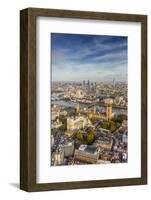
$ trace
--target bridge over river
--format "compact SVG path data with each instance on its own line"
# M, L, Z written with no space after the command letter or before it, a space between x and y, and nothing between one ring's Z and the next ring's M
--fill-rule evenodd
M85 107L90 108L96 106L96 109L99 111L103 111L104 109L104 112L106 108L106 104L100 103L94 103L96 104L92 103L94 104L91 103L75 102L71 101L59 100L51 100L51 104L61 105L65 107L70 108L68 107L76 108L77 104L78 103L79 103L80 107L80 108L84 108ZM123 107L119 106L113 104L112 106L113 110L112 108L113 113L118 114L126 114L127 116L127 107Z

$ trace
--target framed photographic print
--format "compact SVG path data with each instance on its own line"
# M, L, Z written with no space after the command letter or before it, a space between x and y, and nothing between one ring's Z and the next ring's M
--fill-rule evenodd
M28 8L20 11L20 131L20 188L26 191L39 191L52 190L73 189L115 186L136 185L147 184L147 15L108 13L80 11Z

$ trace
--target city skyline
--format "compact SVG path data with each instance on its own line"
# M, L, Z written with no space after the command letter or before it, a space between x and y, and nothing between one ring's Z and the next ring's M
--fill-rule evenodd
M89 81L83 81L83 84L75 83L53 82L51 94L51 137L51 166L76 165L99 164L127 163L128 159L128 151L127 147L128 143L128 135L127 112L128 105L127 92L127 84L122 83L118 84L105 84L107 83L102 84Z
M84 80L88 80L102 82L110 82L114 79L118 80L118 82L126 82L127 80L127 37L121 36L106 36L73 34L69 34L51 33L51 56L52 62L51 60L52 74L52 81L66 81L64 82L75 81L80 82Z

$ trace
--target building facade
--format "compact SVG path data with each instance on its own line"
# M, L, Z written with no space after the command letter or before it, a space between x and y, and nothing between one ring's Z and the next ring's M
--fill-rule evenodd
M97 147L95 147L91 145L82 145L78 148L80 149L76 149L74 155L74 159L82 161L87 163L91 163L94 164L98 162L99 156L99 148Z
M77 116L75 117L68 117L67 120L67 131L72 131L76 129L80 129L84 128L88 125L91 125L91 123L89 119L88 118L88 117L81 116Z
M68 142L62 145L62 149L64 152L64 157L69 157L74 155L74 143L72 142Z
M56 166L59 165L63 165L64 161L64 152L62 148L60 148L60 149L52 154L52 160L51 158L52 164L52 165Z

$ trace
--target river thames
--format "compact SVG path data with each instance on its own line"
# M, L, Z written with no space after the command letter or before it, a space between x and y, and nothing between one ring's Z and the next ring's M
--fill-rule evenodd
M76 108L77 103L71 101L57 100L52 100L51 103L52 104L60 105L65 107L67 108L71 107L72 108ZM115 108L112 109L112 110L115 115L117 115L122 114L127 115L127 109ZM105 111L105 106L102 106L96 105L96 108L97 110L102 112ZM88 107L92 105L93 104L89 104L79 103L80 107L81 108Z

